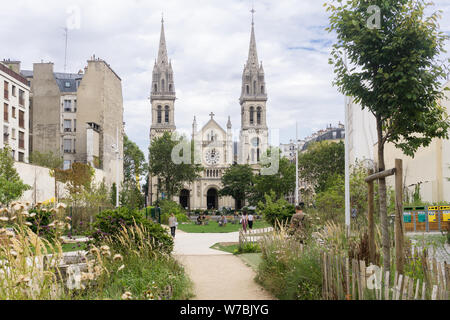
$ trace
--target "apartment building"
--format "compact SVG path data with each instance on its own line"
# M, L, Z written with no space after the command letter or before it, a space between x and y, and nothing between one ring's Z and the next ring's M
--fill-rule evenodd
M109 186L116 181L117 168L119 168L119 180L123 181L123 159L117 159L116 148L118 138L118 152L123 155L123 103L121 79L106 62L93 56L87 63L86 67L77 73L62 73L54 72L54 63L35 63L32 70L21 70L21 74L30 84L31 91L30 130L30 150L44 153L51 152L62 155L64 162L64 169L69 169L74 162L88 163L95 168L104 171L106 182ZM20 65L15 68L20 70Z
M29 152L29 104L30 88L26 79L18 73L14 67L17 63L13 61L10 66L0 62L0 86L4 89L0 96L0 105L3 110L3 115L0 122L0 148L7 146L11 148L13 158L17 161L24 162L28 162Z

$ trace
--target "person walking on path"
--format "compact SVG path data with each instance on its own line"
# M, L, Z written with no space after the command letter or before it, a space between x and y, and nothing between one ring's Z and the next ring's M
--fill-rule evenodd
M243 215L241 219L242 227L244 231L245 234L247 231L248 219L247 215L247 211L245 209L243 212Z
M254 217L252 213L250 212L248 216L248 225L250 230L254 229L253 228L253 225Z
M304 227L304 223L305 215L303 212L304 204L305 203L301 202L296 206L296 213L292 216L290 225L291 233L295 236L301 239L303 237Z
M173 238L175 238L175 234L177 225L177 220L173 212L172 214L171 212L171 216L169 218L169 226L171 230L171 234Z

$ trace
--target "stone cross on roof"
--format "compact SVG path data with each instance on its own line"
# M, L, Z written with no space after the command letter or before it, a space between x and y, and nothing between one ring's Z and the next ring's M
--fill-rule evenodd
M210 115L211 117L211 119L213 119L215 115L212 111Z

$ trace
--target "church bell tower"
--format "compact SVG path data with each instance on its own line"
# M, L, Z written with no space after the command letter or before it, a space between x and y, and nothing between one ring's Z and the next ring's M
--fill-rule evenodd
M242 86L240 99L241 111L241 126L240 141L241 145L240 158L241 163L255 164L259 162L263 153L267 152L268 142L268 129L266 119L266 110L267 96L264 71L262 63L258 59L254 27L254 21L253 17L255 10L252 8L252 20L250 44L248 59L244 67L242 79Z

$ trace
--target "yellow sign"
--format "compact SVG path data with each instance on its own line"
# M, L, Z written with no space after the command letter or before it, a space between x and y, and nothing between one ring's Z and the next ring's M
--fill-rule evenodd
M428 207L428 210L431 211L435 211L439 210L439 207L437 206L432 206Z
M430 212L428 215L428 221L431 222L437 222L436 213L434 212Z
M450 211L444 211L442 212L443 216L443 221L450 221Z

